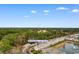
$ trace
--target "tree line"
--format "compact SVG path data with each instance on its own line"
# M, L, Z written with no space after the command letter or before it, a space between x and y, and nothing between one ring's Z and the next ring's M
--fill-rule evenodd
M0 28L0 52L4 52L4 53L9 50L13 48L13 47L17 47L22 45L27 44L29 39L37 40L37 39L41 40L45 40L43 39L48 40L58 37L68 35L76 33L79 33L79 29L77 28Z

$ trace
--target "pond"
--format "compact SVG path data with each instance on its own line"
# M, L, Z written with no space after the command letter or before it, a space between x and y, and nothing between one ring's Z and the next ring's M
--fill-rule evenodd
M59 47L59 51L60 51L66 54L79 54L79 44L76 44L72 42L65 42L64 46L60 48Z
M51 48L48 48L44 50L48 53L46 54L79 54L79 43L77 42L67 41L63 41L55 45L49 47Z

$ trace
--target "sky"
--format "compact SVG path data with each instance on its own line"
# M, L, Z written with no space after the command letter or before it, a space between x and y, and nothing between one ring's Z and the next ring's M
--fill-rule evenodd
M43 27L58 28L62 28L60 27L65 28L79 28L79 4L0 4L0 27Z

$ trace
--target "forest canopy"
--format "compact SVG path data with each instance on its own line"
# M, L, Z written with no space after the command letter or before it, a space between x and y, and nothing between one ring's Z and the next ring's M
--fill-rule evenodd
M37 40L39 39L40 40L48 40L58 37L72 34L77 33L79 33L79 29L77 28L0 28L0 52L5 52L13 48L14 47L21 46L22 45L26 45L24 44L28 43L29 38L30 39Z

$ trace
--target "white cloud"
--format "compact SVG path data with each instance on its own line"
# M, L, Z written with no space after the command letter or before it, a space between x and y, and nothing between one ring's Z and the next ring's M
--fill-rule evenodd
M79 12L79 9L73 9L72 12Z
M49 10L43 10L43 12L48 13L51 11Z
M31 17L26 15L24 17L26 18Z
M58 8L55 9L57 10L68 10L69 8L62 7L58 7Z
M43 10L45 16L48 16L50 11L51 10Z
M35 10L31 10L31 14L32 13L34 14L38 12Z

